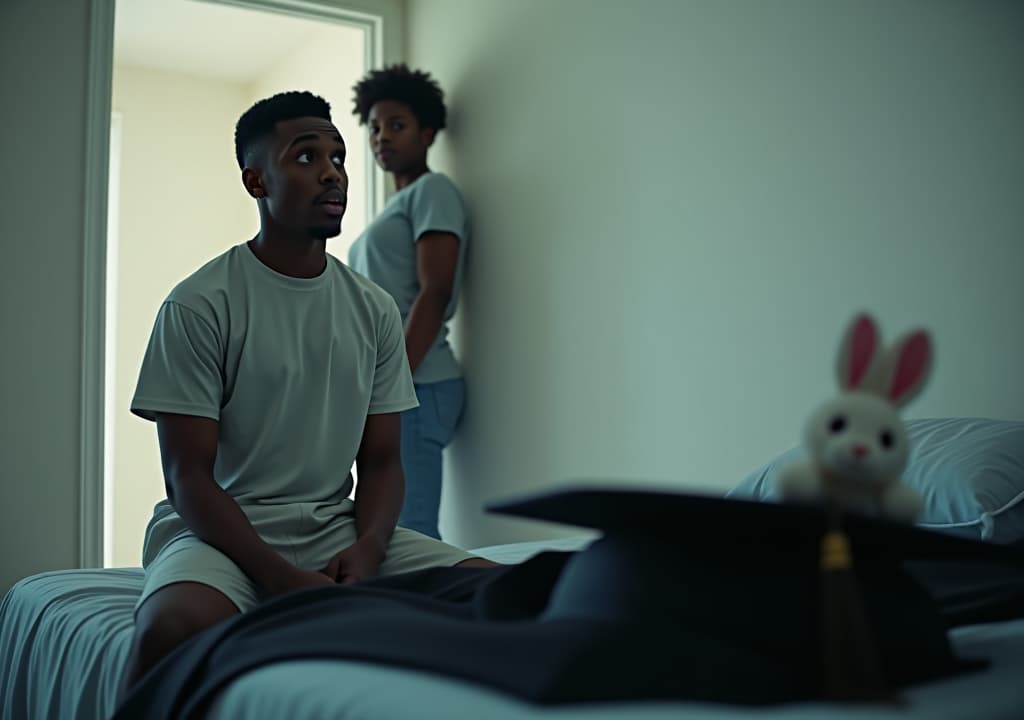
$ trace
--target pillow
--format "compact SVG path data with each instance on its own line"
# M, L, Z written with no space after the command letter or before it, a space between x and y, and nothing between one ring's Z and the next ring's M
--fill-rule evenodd
M917 489L923 497L924 507L918 522L919 526L998 543L1024 543L1024 422L975 418L943 418L905 420L911 451L910 458L902 480ZM727 497L769 500L777 499L775 484L780 468L805 459L802 446L787 451L754 472L728 493Z

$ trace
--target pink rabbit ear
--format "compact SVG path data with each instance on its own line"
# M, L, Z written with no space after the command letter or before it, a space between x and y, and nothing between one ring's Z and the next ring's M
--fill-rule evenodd
M892 350L892 361L891 378L885 396L895 405L902 406L911 400L922 388L931 367L932 353L932 344L929 334L921 329L911 333L901 340Z
M878 348L879 336L877 327L870 315L863 313L856 316L849 326L844 337L838 360L838 380L840 386L844 391L860 387L867 375Z

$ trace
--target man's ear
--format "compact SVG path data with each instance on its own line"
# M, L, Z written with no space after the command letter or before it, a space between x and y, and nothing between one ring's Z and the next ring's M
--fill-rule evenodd
M259 199L265 197L266 193L260 172L253 168L247 167L242 170L242 181L244 186L251 197Z
M420 131L421 137L421 141L425 147L431 147L436 136L436 129L432 128L422 128Z

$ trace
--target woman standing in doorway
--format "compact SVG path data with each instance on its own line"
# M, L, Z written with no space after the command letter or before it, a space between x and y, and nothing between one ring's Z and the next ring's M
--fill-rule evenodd
M465 389L462 373L449 344L447 324L456 310L469 236L468 214L460 191L446 175L430 171L426 157L437 133L447 125L442 89L431 76L401 64L371 72L354 86L355 113L369 130L370 147L379 166L392 175L396 191L379 215L349 249L349 265L388 291L396 301L403 320L406 349L420 406L402 413L401 455L406 484L405 500L398 524L439 539L438 520L442 480L442 452L451 440L463 410Z

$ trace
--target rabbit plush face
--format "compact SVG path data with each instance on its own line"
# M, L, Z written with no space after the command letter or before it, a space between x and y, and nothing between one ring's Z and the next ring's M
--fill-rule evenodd
M875 395L861 392L848 392L823 405L812 415L805 429L804 442L810 456L815 458L820 468L834 477L840 477L859 484L881 486L901 476L909 456L907 440L902 422L888 403Z

